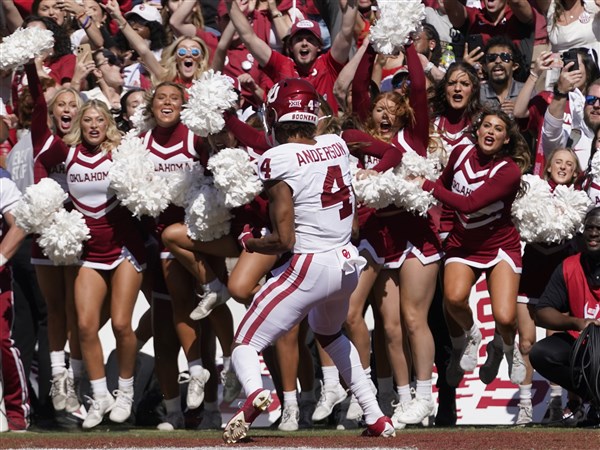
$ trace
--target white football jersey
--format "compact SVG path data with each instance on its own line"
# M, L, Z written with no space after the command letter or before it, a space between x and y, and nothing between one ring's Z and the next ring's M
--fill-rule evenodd
M260 176L263 181L280 180L289 185L292 190L295 214L295 230L296 238L293 253L319 253L339 247L348 243L350 238L355 205L354 193L351 187L351 179L349 157L350 153L345 143L339 136L330 134L315 137L317 143L313 145L294 143L283 144L269 150L262 155L258 163Z

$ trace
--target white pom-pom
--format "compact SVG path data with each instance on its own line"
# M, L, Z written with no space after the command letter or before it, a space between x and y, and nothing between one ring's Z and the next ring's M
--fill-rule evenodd
M225 196L212 183L212 181L208 176L202 180L203 184L197 183L187 192L185 203L187 204L186 208L185 223L188 228L188 235L194 240L206 242L217 239L229 233L231 215L228 208L224 206Z
M204 167L197 165L189 169L185 169L181 171L173 172L169 174L168 180L170 192L169 196L172 204L185 208L187 205L187 195L195 185L201 185L210 181L210 179L204 175Z
M408 149L403 156L402 163L394 170L397 180L394 204L404 210L424 216L432 205L436 204L436 201L432 194L424 190L415 182L410 180L416 176L423 177L433 181L438 178L441 167L439 157L435 154L428 153L427 158L422 157L412 150Z
M68 197L59 184L54 180L50 178L43 178L40 182L27 188L21 200L13 211L17 225L28 233L40 233L45 227L54 213L63 208L63 203Z
M234 90L233 81L230 77L223 75L219 72L215 72L211 69L203 74L193 82L192 86L188 89L189 97L188 102L184 105L184 109L181 114L181 121L194 133L200 136L205 137L212 133L216 133L222 130L225 124L223 116L224 111L235 106L238 98L237 94Z
M208 161L207 168L212 172L214 179L214 184L225 196L224 205L230 208L234 208L251 202L262 190L262 183L256 173L255 165L251 162L247 152L241 149L226 148L213 155Z
M392 168L382 174L372 175L360 180L354 177L352 182L357 201L371 208L380 209L384 208L394 203L396 191L396 186L397 180Z
M112 153L112 159L113 163L109 171L110 187L115 191L119 201L137 217L144 215L156 217L167 208L170 202L170 191L168 182L156 172L154 164L148 156L149 152L146 148L142 139L131 135L126 135L119 146Z
M156 126L156 121L152 118L147 117L145 114L146 108L146 104L139 104L135 109L133 114L130 118L131 121L136 134L140 135L141 134L152 129Z
M77 263L82 252L83 248L83 242L90 238L89 230L81 213L75 210L68 212L63 208L53 214L49 223L41 231L38 242L44 254L49 257L51 261L58 265L71 265Z
M410 33L420 29L421 23L425 16L425 11L423 3L419 0L390 0L377 3L380 11L380 16L376 23L370 28L370 41L374 47L379 53L388 54L392 54L398 49L408 42Z
M54 37L52 31L35 27L29 28L20 28L10 35L6 37L0 45L0 70L5 70L12 69L25 64L34 58L40 56L46 51L52 49L54 45Z
M546 181L535 175L524 175L523 179L528 185L526 193L514 201L512 207L512 219L520 234L523 241L530 243L558 243L566 239L570 239L581 229L584 216L591 201L585 192L575 190L573 187L559 186L552 193L550 186Z

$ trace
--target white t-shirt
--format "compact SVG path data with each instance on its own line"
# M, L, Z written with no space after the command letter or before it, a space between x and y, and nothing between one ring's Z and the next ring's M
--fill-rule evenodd
M321 135L314 139L318 142L314 145L291 143L280 145L269 150L262 155L258 163L260 177L263 181L282 180L292 188L294 206L296 239L293 253L318 253L328 251L347 244L350 240L355 201L352 189L349 158L350 153L344 141L338 135Z
M552 52L562 52L569 49L577 47L583 47L592 48L600 53L600 9L596 4L594 0L584 0L584 4L585 12L581 15L579 19L567 25L561 26L554 26L554 21L555 1L551 2L547 15L547 29Z

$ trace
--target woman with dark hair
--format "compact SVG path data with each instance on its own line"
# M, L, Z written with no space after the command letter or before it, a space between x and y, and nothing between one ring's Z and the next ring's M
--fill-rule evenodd
M140 88L133 88L125 93L121 98L120 102L121 104L121 108L119 116L117 120L117 124L120 130L125 133L135 127L132 121L132 117L134 114L137 107L144 103L144 99L146 91Z
M54 79L58 85L65 87L70 87L70 83L75 70L76 56L72 53L70 40L68 35L64 28L60 26L53 20L47 17L33 16L29 16L23 22L23 27L30 27L35 26L49 30L53 33L54 41L54 45L52 51L44 58L36 59L36 66L41 77L50 77Z
M520 190L521 176L529 167L530 156L527 146L513 120L502 111L485 110L473 126L477 142L456 147L451 154L447 165L437 183L418 178L424 189L455 212L450 233L444 243L445 258L444 279L444 301L447 312L463 331L462 339L452 338L453 353L458 353L460 368L464 371L471 371L475 369L482 337L468 302L472 287L485 270L493 313L497 328L502 337L504 354L508 362L510 378L513 383L521 383L525 376L525 368L520 351L515 342L517 297L522 264L520 236L511 220L511 206Z

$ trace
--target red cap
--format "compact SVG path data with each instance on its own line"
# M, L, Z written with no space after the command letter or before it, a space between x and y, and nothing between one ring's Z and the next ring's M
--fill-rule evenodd
M297 22L292 25L290 33L290 38L293 38L293 36L300 32L307 32L311 33L318 38L322 45L323 41L322 40L320 27L318 23L311 20L306 19Z

